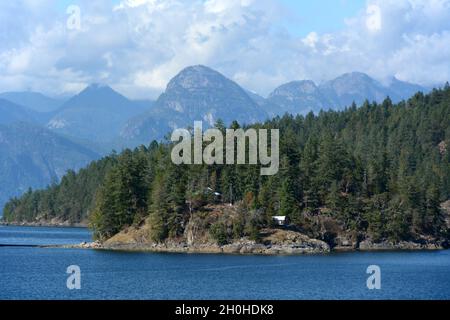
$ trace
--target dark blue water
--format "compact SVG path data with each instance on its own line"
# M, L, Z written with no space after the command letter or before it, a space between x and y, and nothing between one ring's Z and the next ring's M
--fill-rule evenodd
M82 228L69 228L35 227L18 227L0 226L0 245L4 244L17 245L53 245L76 244L92 241L92 236L88 229Z
M227 255L165 254L96 251L91 250L14 247L0 247L0 299L450 299L450 251L416 252L354 253L309 256L249 256ZM73 243L89 240L91 234L84 229L0 227L0 244L40 244ZM78 265L81 270L81 290L69 290L66 286L66 268L70 265ZM366 270L369 265L378 265L381 269L381 290L368 290L366 284L367 277Z

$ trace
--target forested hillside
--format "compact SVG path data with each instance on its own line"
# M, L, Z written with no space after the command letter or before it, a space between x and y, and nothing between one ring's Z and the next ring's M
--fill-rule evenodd
M387 239L394 241L418 239L422 237L448 238L448 231L440 204L450 198L450 89L448 85L443 89L434 91L427 95L419 93L406 102L394 105L388 98L381 104L365 102L359 109L354 105L344 111L321 112L317 117L311 113L304 117L287 115L252 127L280 128L280 172L273 176L260 176L259 166L241 165L208 165L175 166L170 159L171 144L153 142L149 146L125 151L94 163L77 174L70 172L59 184L42 191L31 192L18 199L11 200L5 207L4 218L8 221L32 220L43 217L47 219L57 216L74 221L82 220L88 216L96 236L101 239L108 239L129 225L150 224L150 237L157 241L182 235L185 227L194 212L201 212L207 205L233 202L240 215L232 221L219 221L208 227L212 235L221 243L246 235L257 238L259 229L271 225L272 215L286 215L299 230L313 237L325 239L341 232L376 241ZM225 130L219 122L216 127ZM221 197L214 196L214 192L220 193Z

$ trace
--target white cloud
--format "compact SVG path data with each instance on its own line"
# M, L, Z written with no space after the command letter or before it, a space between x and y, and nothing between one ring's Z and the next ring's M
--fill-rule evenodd
M312 79L319 82L349 71L363 71L381 80L395 75L401 79L428 85L450 80L450 0L368 0L366 8L357 15L348 19L347 26L338 32L321 34L313 30L303 38L293 36L280 26L286 12L276 0L125 0L115 6L105 1L79 0L81 11L81 30L67 30L65 10L57 11L53 0L35 1L24 0L13 2L1 1L0 7L0 91L30 89L52 93L78 90L90 82L106 82L128 95L136 97L155 96L163 90L169 79L186 66L196 64L209 65L251 90L265 94L281 83L296 79Z
M375 32L381 30L382 26L381 10L379 6L377 5L369 5L366 10L367 16L366 21L366 25L369 31Z
M305 45L310 47L314 49L315 49L317 42L318 44L319 37L317 33L315 32L311 32L302 40Z

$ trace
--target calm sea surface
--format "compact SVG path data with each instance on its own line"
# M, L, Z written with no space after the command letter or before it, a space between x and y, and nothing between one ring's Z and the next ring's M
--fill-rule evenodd
M412 252L350 253L310 256L248 256L226 255L169 254L114 252L87 250L2 246L0 250L0 299L450 299L450 251ZM72 244L91 240L89 230L76 228L41 228L0 226L0 245L27 245ZM381 269L381 290L368 290L366 284L367 277L366 270L369 265L378 265ZM81 270L81 290L68 290L66 284L68 276L66 269L71 265L78 265Z

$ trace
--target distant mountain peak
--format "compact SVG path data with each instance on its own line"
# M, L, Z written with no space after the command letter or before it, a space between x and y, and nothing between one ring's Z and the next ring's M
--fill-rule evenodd
M213 69L204 65L192 65L194 66L189 66L183 69L179 72L179 74L195 72L196 73L220 73Z
M367 74L362 72L354 71L356 72L345 73L338 77L333 80L332 80L328 82L334 83L332 82L349 81L357 81L374 82L376 81Z
M92 83L86 87L88 88L86 89L102 89L107 88L105 89L110 89L112 90L110 86L106 84L100 83Z
M268 98L272 97L277 96L294 96L298 94L299 93L312 93L316 91L317 87L315 83L311 80L300 80L296 81L292 81L280 86L273 91Z
M187 67L178 73L175 77L171 79L167 86L166 92L178 88L183 89L191 91L197 89L208 88L223 87L224 82L232 82L220 73L208 67L201 65L196 65Z
M190 66L183 69L175 76L172 80L176 81L177 80L188 77L212 77L217 76L224 77L222 74L206 66L202 65L193 65L195 66Z
M90 103L94 101L98 104L103 104L110 101L112 99L116 100L117 99L121 100L124 102L129 100L124 96L109 86L109 85L97 83L92 83L76 95L67 101L64 106L71 105L76 101L86 103Z
M67 101L47 123L47 127L53 130L71 137L92 141L96 143L111 144L120 131L120 128L125 124L127 120L144 111L144 108L139 104L128 99L107 85L93 83L76 95Z
M407 84L411 85L416 86L418 87L419 85L411 83L412 82L405 81L400 79L395 76L394 76L390 78L390 84L394 84L398 83L403 84Z
M108 85L99 83L93 83L89 85L86 88L80 92L80 94L88 92L103 92L118 93Z

